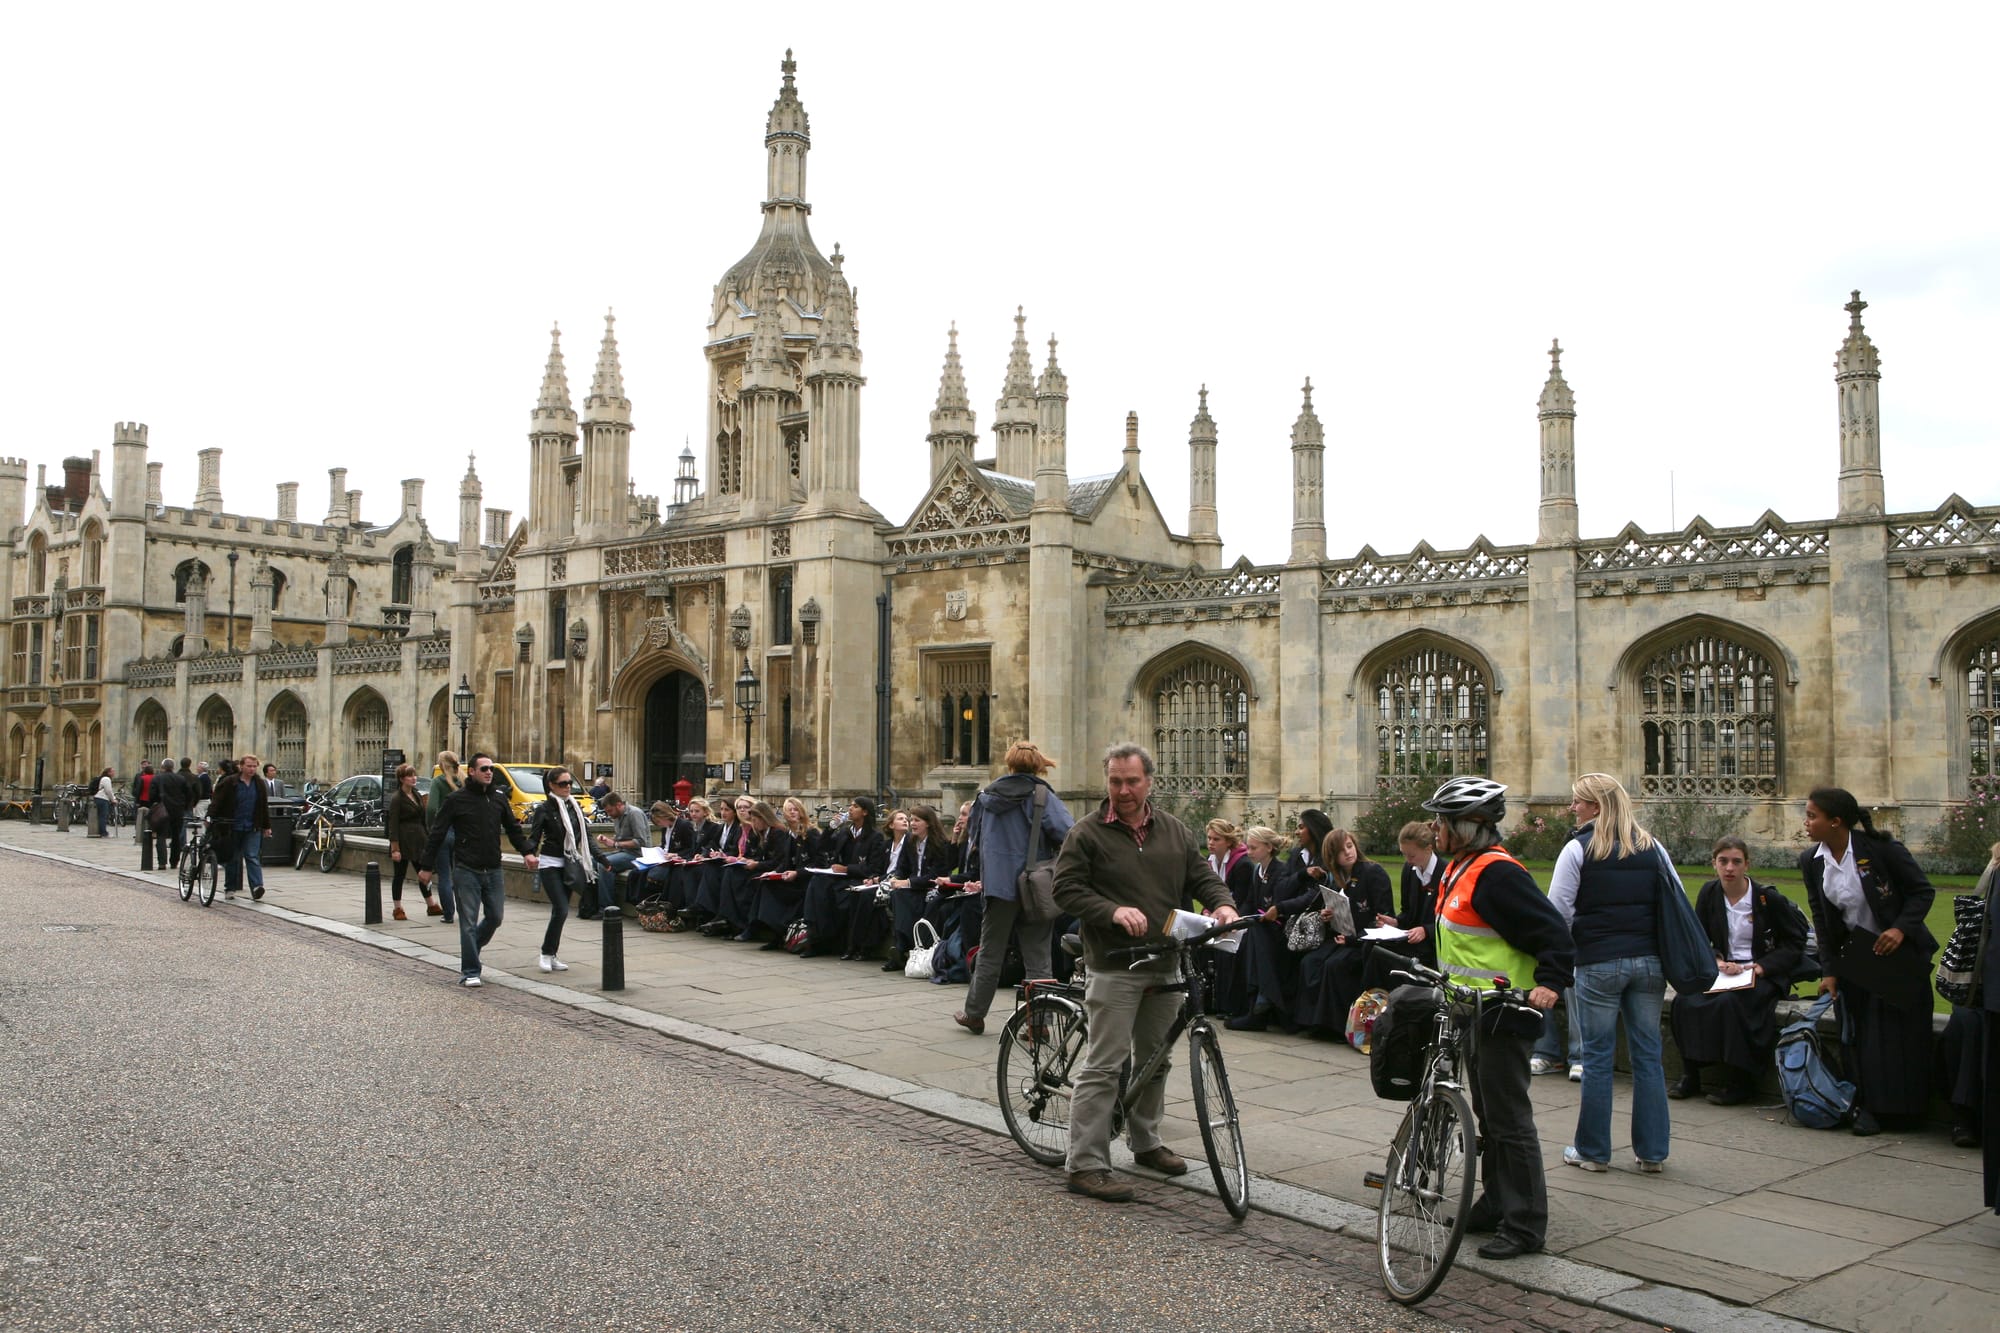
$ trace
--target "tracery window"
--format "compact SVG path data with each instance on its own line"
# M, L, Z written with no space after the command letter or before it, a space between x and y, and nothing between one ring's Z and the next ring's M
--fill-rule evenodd
M1167 793L1247 792L1248 783L1249 699L1245 683L1236 669L1206 657L1189 660L1163 676L1154 690L1154 748L1157 770L1154 784Z
M278 765L280 779L288 784L303 784L307 779L306 769L307 715L303 703L294 695L286 694L277 705L273 713L274 760Z
M389 745L389 719L388 706L381 696L369 691L349 707L349 748L348 775L379 772L382 764L382 753Z
M142 759L160 763L168 757L169 739L169 722L165 710L157 701L148 700L137 709L136 719Z
M1639 679L1640 729L1643 747L1641 795L1776 795L1780 789L1780 723L1776 673L1763 653L1719 634L1703 631L1658 653L1642 667Z
M1418 648L1387 664L1376 678L1377 720L1377 772L1386 776L1442 776L1457 773L1484 774L1490 772L1488 684L1480 667L1445 647L1432 645Z
M991 685L990 650L926 654L924 690L934 712L932 762L939 766L989 767L991 760Z
M203 753L213 765L220 764L226 767L236 756L233 709L224 701L218 698L210 701L201 711L200 720L203 736Z
M1967 773L1975 786L1987 787L1994 774L1996 759L2000 759L2000 631L1972 645L1965 658L1966 719L1964 733L1967 745Z

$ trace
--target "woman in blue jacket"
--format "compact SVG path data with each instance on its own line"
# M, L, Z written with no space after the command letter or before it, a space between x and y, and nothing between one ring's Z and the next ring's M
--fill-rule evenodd
M1075 820L1042 775L1055 765L1032 741L1016 741L1003 759L1008 772L980 792L967 825L968 857L976 856L985 903L980 932L980 946L963 1009L954 1015L954 1022L976 1035L982 1032L1012 937L1017 937L1028 979L1050 978L1052 924L1021 922L1016 881L1028 866L1034 845L1040 843L1042 860L1052 860ZM1038 829L1032 815L1037 791L1046 795Z

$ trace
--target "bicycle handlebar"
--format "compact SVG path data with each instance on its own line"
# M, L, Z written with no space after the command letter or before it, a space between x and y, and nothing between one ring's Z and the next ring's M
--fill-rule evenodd
M1254 916L1241 916L1228 923L1221 923L1211 929L1185 939L1170 937L1141 945L1107 951L1107 958L1158 956L1178 950L1200 946L1221 935L1242 929L1259 919Z
M1483 991L1456 981L1443 972L1429 968L1414 960L1409 960L1406 967L1390 973L1391 981L1405 981L1442 990L1451 998L1462 1003L1475 1003L1497 1000L1503 1008L1516 1009L1534 1014L1538 1018L1545 1018L1545 1013L1529 1001L1529 992L1508 986L1509 979L1503 975L1494 979L1490 990Z

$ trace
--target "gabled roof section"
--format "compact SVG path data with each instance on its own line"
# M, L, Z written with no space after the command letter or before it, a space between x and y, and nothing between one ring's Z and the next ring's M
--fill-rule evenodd
M950 531L1001 526L1018 522L1032 505L1033 486L969 466L962 457L954 457L913 511L901 530L910 533Z
M1110 495L1114 484L1124 473L1120 471L1111 473L1074 479L1069 484L1067 494L1067 506L1073 514L1086 519L1094 519Z
M527 520L519 520L513 534L501 549L494 562L480 581L484 583L512 582L515 576L515 557L525 544L528 527Z

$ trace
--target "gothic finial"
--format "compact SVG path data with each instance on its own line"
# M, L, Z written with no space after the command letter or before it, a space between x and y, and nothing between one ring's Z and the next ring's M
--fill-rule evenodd
M1305 410L1310 411L1312 407L1312 387L1309 375L1304 382L1303 390L1304 406Z
M1025 332L1025 320L1024 307L1018 307L1015 318L1016 330L1011 348L1002 398L1003 403L1008 398L1026 399L1033 396L1035 379Z
M1562 350L1558 338L1552 342L1550 353L1552 364L1552 373L1560 373L1560 358Z
M1870 304L1863 301L1858 290L1853 290L1851 301L1842 307L1850 313L1850 326L1836 359L1836 378L1852 375L1879 377L1879 355L1863 326L1861 314Z
M561 415L573 415L563 356L561 351L559 324L551 328L551 347L545 367L545 373L537 405L537 413L550 412Z
M622 376L615 334L615 314L608 308L605 320L606 326L593 378L591 392L586 402L586 407L625 400Z
M1551 368L1538 402L1538 413L1541 418L1574 417L1574 396L1564 377L1560 363L1561 349L1559 340L1552 340L1550 351Z
M936 413L969 411L969 400L956 339L955 321L948 330L948 347L942 371L936 405Z
M1852 300L1843 308L1851 314L1850 328L1857 332L1861 330L1861 312L1867 308L1869 303L1862 300L1858 289L1854 289L1851 294Z
M1199 388L1199 412L1206 415L1208 405L1207 400L1208 396L1205 383Z
M1049 357L1047 365L1036 387L1037 396L1047 396L1066 395L1067 389L1066 377L1058 365L1057 356L1057 339L1052 333L1049 339Z
M793 89L796 70L796 65L791 48L787 48L781 67L784 87L788 90Z

